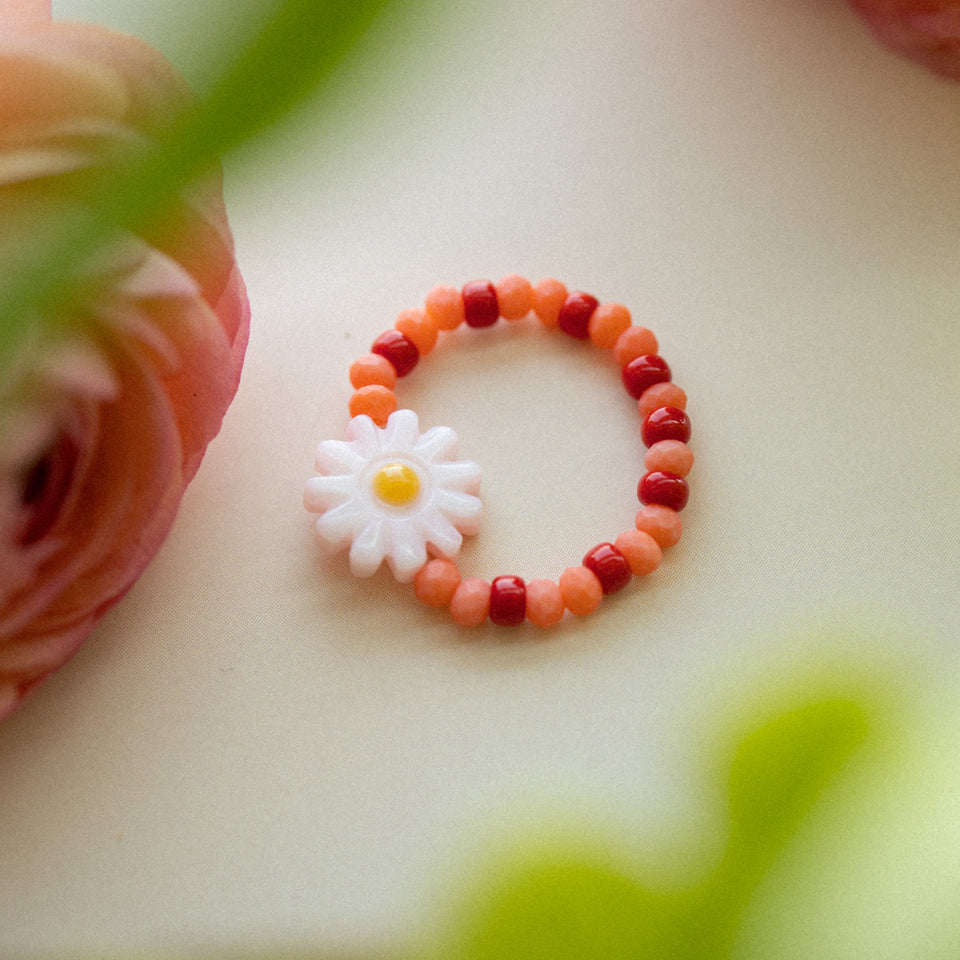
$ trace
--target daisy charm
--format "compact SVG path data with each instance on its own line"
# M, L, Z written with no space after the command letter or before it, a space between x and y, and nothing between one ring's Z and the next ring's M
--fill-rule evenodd
M316 521L317 536L329 550L349 549L350 570L358 578L374 575L385 559L398 582L409 582L428 561L428 554L450 559L459 553L463 536L477 534L483 507L478 495L482 469L475 462L454 460L459 440L452 428L439 426L420 434L417 413L407 409L393 411L382 429L367 415L355 416L348 426L345 441L327 440L318 445L316 463L319 475L307 481L303 501L307 511L320 514Z

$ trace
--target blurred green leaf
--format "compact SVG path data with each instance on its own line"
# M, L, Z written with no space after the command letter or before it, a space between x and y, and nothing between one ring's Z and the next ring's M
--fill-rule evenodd
M78 294L78 268L122 230L142 231L161 215L175 193L214 167L218 159L266 129L322 85L385 5L388 0L278 0L249 45L232 57L197 109L183 115L161 142L108 170L85 193L73 198L75 206L56 223L48 224L14 272L8 269L0 280L0 359L4 358L32 324L55 317L66 323L70 303ZM211 59L222 59L218 50L211 49ZM212 43L218 34L211 29Z

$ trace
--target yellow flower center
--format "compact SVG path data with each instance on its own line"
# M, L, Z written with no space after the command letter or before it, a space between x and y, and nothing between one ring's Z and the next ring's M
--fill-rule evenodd
M372 483L372 488L376 497L385 503L392 506L406 506L417 498L420 488L420 479L415 470L403 463L391 463L380 468L374 475Z

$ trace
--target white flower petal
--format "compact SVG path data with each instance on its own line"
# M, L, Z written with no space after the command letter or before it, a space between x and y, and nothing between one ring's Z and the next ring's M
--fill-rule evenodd
M451 522L441 513L437 511L427 511L419 519L419 533L424 542L434 553L447 558L455 557L459 553L463 538L461 534Z
M428 462L434 463L438 460L451 460L455 457L459 442L459 438L455 431L448 427L438 426L432 428L422 435L413 448L412 452Z
M380 453L382 432L368 415L360 415L351 419L346 431L347 440L352 443L357 453L367 460Z
M309 478L305 486L303 501L306 509L311 512L321 513L334 506L341 504L356 495L357 489L357 479L355 475L336 476L325 476Z
M350 500L326 512L316 520L315 527L318 536L327 548L335 551L346 547L369 520L369 511L361 501Z
M477 533L482 515L482 502L476 497L469 494L442 489L437 492L437 506L454 526L465 535L473 535Z
M390 524L382 518L375 518L368 523L353 542L350 552L350 569L354 576L365 578L373 575L380 566L390 546Z
M434 475L438 484L443 488L475 495L479 492L482 474L480 465L472 461L456 461L454 462L437 464L433 466Z
M417 414L413 411L408 409L400 409L390 415L386 426L382 432L381 451L391 453L409 452L417 443L419 436L419 423Z
M396 580L403 583L412 581L417 573L426 563L428 558L425 544L415 524L402 521L394 521L390 524L393 543L387 555L387 561Z
M322 474L329 475L358 473L366 463L366 459L348 442L333 440L326 440L319 444L316 455L316 469Z

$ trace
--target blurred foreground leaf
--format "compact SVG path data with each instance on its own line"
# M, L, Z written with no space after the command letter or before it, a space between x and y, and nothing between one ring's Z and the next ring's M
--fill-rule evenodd
M70 301L79 294L78 269L122 230L141 231L162 217L174 194L215 167L218 159L265 130L323 84L381 10L388 0L277 0L249 44L228 61L197 108L183 115L158 144L117 162L80 195L72 198L71 212L48 224L22 256L16 270L5 269L0 276L0 362L5 358L32 324L55 317L68 324ZM221 52L212 47L210 60L223 60ZM211 26L211 45L216 43L217 29Z
M614 863L606 855L549 855L531 859L520 850L506 857L484 885L473 888L459 903L451 931L426 957L471 960L720 960L731 955L741 917L763 876L816 805L825 788L831 785L870 737L870 708L856 699L826 697L781 709L759 719L739 740L725 768L729 826L723 855L682 887L666 877L659 883L647 864Z

